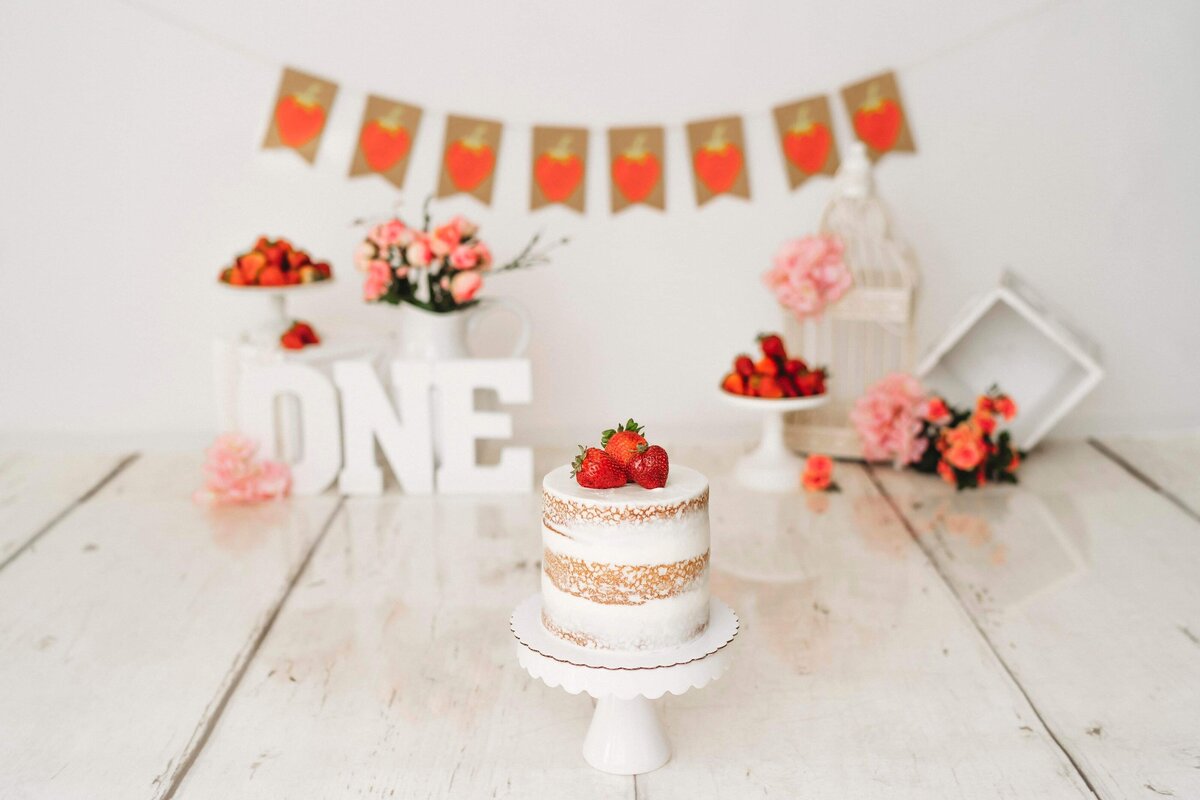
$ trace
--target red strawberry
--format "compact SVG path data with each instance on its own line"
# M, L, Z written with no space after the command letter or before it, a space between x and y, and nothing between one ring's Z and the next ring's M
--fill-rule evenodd
M755 372L764 375L773 376L779 374L779 366L775 359L769 357L765 357L754 363Z
M806 363L801 359L797 359L793 358L786 361L785 366L786 373L794 377L808 370Z
M310 260L308 255L302 251L290 251L286 253L286 262L289 268L294 269L298 269L302 266L309 263Z
M781 374L775 378L783 393L783 397L796 397L799 393L793 377L787 374Z
M780 335L771 333L773 334L760 334L758 338L763 354L771 358L787 359L786 351Z
M638 451L640 447L644 447L647 441L642 434L643 427L630 418L626 423L618 425L616 429L610 429L602 432L601 445L606 453L613 457L624 468Z
M264 286L278 286L285 285L285 278L281 270L276 266L267 266L258 273L258 284Z
M586 488L605 489L623 487L627 482L627 475L622 465L601 449L580 447L580 453L575 459L572 466L572 473L579 485Z
M647 447L643 445L629 464L629 475L637 484L646 489L660 488L666 485L669 471L669 460L667 452L661 446L655 445Z
M746 378L735 372L731 372L726 375L722 384L722 389L727 392L740 395L745 394L745 386Z
M784 392L775 376L767 375L763 376L759 385L759 396L765 398L780 398L784 396Z
M804 373L798 376L795 380L798 392L802 396L810 396L822 394L825 390L823 373L819 370Z
M281 335L281 344L285 349L294 350L299 350L303 348L305 344L298 333L294 330L290 330Z
M292 330L298 333L305 344L319 344L320 340L315 331L309 324L303 321L295 321L293 325Z
M740 375L744 377L748 377L754 373L755 369L753 360L747 354L740 354L735 358L734 365L735 371Z

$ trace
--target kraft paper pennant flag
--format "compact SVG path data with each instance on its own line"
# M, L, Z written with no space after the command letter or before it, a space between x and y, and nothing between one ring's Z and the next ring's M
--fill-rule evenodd
M609 128L608 134L610 177L611 211L615 214L633 205L642 204L661 210L665 210L664 171L665 160L664 129L660 127Z
M715 197L726 194L749 199L750 195L747 173L743 130L741 117L733 116L689 123L686 127L691 155L697 206L702 206Z
M450 115L447 118L443 156L437 193L439 198L462 193L471 195L485 204L490 205L494 181L494 175L502 131L502 122Z
M872 161L877 161L886 153L897 151L916 152L894 73L886 72L843 89L841 93L858 139L863 142Z
M530 209L534 210L553 204L561 204L581 213L585 211L586 193L586 174L588 131L582 128L535 126L533 130L531 161L532 165Z
M412 145L418 133L422 112L419 107L375 95L368 95L363 115L357 144L349 173L351 177L367 174L378 174L399 189L403 187Z
M276 97L268 130L263 145L263 149L282 148L293 149L310 163L314 162L322 135L337 92L337 85L329 81L288 68L284 68Z
M815 174L834 175L840 162L832 125L828 97L821 95L782 105L773 109L781 150L791 189L797 188Z

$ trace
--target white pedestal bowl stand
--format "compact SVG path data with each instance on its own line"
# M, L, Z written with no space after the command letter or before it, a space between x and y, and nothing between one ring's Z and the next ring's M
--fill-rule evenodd
M729 645L739 631L739 620L731 608L715 598L711 600L709 626L699 638L674 648L631 653L594 650L571 644L547 632L541 623L541 596L535 594L520 604L512 614L510 626L515 638L519 663L533 677L573 694L586 692L598 701L583 746L583 757L594 768L612 774L630 775L650 772L664 765L670 759L670 745L653 701L668 692L678 695L692 689L699 689L721 676L731 663Z
M732 394L719 389L719 393L725 401L731 405L760 413L763 421L762 437L756 449L739 459L735 468L735 474L741 484L749 488L766 492L784 492L797 489L804 461L789 450L784 439L784 415L790 412L811 410L828 403L828 394L793 398L759 398Z

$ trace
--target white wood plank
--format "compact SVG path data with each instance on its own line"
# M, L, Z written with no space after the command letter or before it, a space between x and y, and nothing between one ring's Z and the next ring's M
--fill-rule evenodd
M701 797L906 798L1084 798L1093 797L945 585L859 465L840 464L836 476L843 492L814 498L754 494L721 477L713 478L714 591L736 607L744 623L731 673L705 690L667 699L667 719L677 750L666 768L637 778L640 800Z
M129 454L101 453L82 453L60 454L24 452L7 452L0 454L0 569L35 537L41 534L62 515L70 511L77 502L129 459Z
M879 478L914 524L915 531L1050 728L1103 798L1172 796L1200 798L1200 548L1200 524L1160 494L1155 493L1095 449L1083 443L1057 444L1041 447L1022 467L1022 486L956 494L935 478L880 469Z
M506 497L419 498L399 495L350 499L285 607L179 792L180 799L225 797L236 787L238 798L385 797L389 798L586 797L634 797L632 779L601 774L585 766L579 749L593 708L590 700L533 682L518 666L507 621L513 606L537 589L540 565L539 496L531 494Z
M1186 507L1194 514L1200 516L1200 431L1186 431L1177 433L1152 436L1138 436L1104 437L1097 442L1101 448L1114 455Z
M180 798L220 797L236 785L239 797L632 797L634 782L598 773L584 765L579 750L591 710L590 701L535 683L516 666L506 622L511 607L538 588L538 503L535 497L442 500L398 497L350 501L286 606L180 791ZM717 684L666 703L677 752L665 770L638 779L638 797L855 797L1081 798L1090 796L936 573L858 467L846 467L842 479L847 489L822 516L806 510L799 494L777 501L731 488L725 479L714 480L716 590L737 607L746 623L733 671Z
M211 512L193 505L189 496L199 479L200 457L146 456L137 460L0 574L0 796L24 798L152 798L168 793L174 775L201 740L230 683L235 679L338 500L332 497L308 498L252 508Z

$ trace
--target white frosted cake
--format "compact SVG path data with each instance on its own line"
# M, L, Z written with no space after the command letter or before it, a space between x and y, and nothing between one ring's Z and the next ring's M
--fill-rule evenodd
M672 467L665 487L649 490L634 484L612 489L581 488L566 465L550 472L543 481L543 518L542 621L548 632L578 645L609 650L645 650L675 646L699 636L707 626L709 614L709 485L704 475L687 467Z

